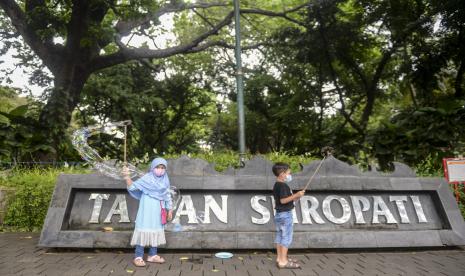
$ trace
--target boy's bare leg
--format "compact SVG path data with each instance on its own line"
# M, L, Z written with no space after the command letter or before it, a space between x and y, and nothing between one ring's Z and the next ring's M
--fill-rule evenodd
M286 265L288 261L287 256L288 248L287 248L283 246L278 244L277 247L278 253L279 251L277 260L280 265Z
M279 262L280 262L281 258L281 248L279 247L282 247L278 244L276 244L277 256L276 261Z
M287 257L288 250L289 249L283 246L281 246L281 264L287 264L288 260L288 255Z

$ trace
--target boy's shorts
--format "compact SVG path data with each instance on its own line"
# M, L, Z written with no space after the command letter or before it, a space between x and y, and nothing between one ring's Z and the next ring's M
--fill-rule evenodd
M275 243L279 244L287 248L289 248L290 244L292 243L293 233L293 216L292 211L287 211L285 212L277 212L274 218L275 223L276 227L276 234Z

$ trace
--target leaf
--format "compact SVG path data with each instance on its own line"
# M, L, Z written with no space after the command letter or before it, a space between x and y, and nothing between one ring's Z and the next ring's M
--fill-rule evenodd
M28 110L28 105L22 105L20 106L19 106L9 112L11 116L12 115L18 117L24 117Z
M11 125L10 124L10 121L6 116L0 115L0 124L7 126Z

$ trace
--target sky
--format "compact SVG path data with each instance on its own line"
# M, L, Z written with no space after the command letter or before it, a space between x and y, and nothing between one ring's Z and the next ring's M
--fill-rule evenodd
M0 66L0 79L4 79L0 83L0 85L18 88L22 91L30 91L35 96L39 96L43 93L44 88L29 83L29 77L31 74L31 70L28 70L28 68L21 67L15 68L16 64L18 63L18 59L12 57L17 53L11 50L1 57ZM1 71L5 69L9 71L14 70L10 76L11 81L12 80L11 84L7 83L4 73ZM0 41L0 48L2 45Z

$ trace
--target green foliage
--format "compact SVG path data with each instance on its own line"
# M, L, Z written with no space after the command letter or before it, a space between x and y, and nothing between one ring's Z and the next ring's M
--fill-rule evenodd
M80 173L85 172L81 169L76 169L72 168L64 169L55 169L19 169L8 172L0 178L0 186L14 188L15 190L14 195L8 201L8 207L3 226L7 229L33 231L40 231L47 212L57 177L61 173Z
M425 160L431 164L433 171L442 166L442 158L455 156L465 153L464 140L465 131L462 126L462 123L465 119L465 108L463 108L463 102L455 102L448 100L445 102L438 102L438 107L427 107L407 109L394 115L391 120L372 133L369 138L373 146L373 153L378 159L383 166L387 161L395 159L414 166L418 160Z
M312 2L300 0L264 1L241 0L241 33L243 46L261 44L257 49L243 51L245 91L246 145L251 153L287 152L294 155L311 154L316 156L324 145L334 146L336 158L365 166L377 160L384 169L394 159L422 169L425 174L434 172L440 165L440 158L464 153L465 139L460 125L464 118L465 82L465 37L463 0L429 1L344 0ZM136 45L128 42L133 37L146 37L140 48L173 46L188 42L209 29L231 11L231 1L225 1L226 6L184 10L183 1L150 1L146 0L110 2L98 0L82 6L60 1L48 1L25 11L31 27L44 49L53 49L42 62L22 40L15 38L17 24L0 8L1 55L10 49L15 49L23 65L34 68L33 83L50 84L51 78L44 77L42 66L49 66L57 82L70 83L71 75L63 77L62 72L76 72L80 80L90 77L82 91L78 91L83 83L73 82L68 90L51 89L42 99L56 105L43 117L53 124L64 125L75 106L67 107L67 103L78 103L73 122L75 128L99 122L132 119L133 125L129 130L129 154L132 159L148 154L177 154L184 151L201 153L204 144L216 150L237 150L237 112L232 51L219 47L196 53L152 60L137 58L137 62L116 65L104 70L92 71L99 64L92 61L112 61L112 56L124 60L125 54L113 55L123 47L114 40L121 38L129 50ZM48 150L37 129L30 125L39 116L31 114L31 104L26 107L9 106L5 111L0 100L0 111L8 115L0 115L2 159L27 160L29 155ZM121 156L121 141L106 135L90 141L102 154L112 158ZM164 5L174 5L167 22L172 28L160 24L164 17L155 17L131 31L124 29L125 23L136 22L149 14L157 14ZM198 45L215 41L234 45L232 23ZM85 16L80 17L79 31L73 30L71 22L73 7L82 7ZM57 155L75 157L75 152L65 143L58 143ZM282 13L278 16L266 16L261 12L253 13L253 8ZM158 39L168 33L175 34L162 45ZM72 57L64 55L63 46L73 48ZM283 11L299 6L303 7L283 15ZM61 62L75 62L69 68Z
M462 183L457 186L457 190L459 194L459 198L458 205L462 215L465 219L465 183ZM454 194L456 193L454 185L451 185L451 189Z
M416 175L419 177L438 177L440 178L444 177L444 172L442 164L442 158L439 158L438 155L429 155L427 158L417 164L415 168ZM465 182L457 185L457 191L454 184L450 184L450 189L453 194L455 199L457 193L458 191L459 197L458 206L463 218L465 219Z
M422 177L442 177L444 176L444 172L442 162L442 158L437 153L436 155L430 154L425 159L420 162L418 162L416 166L414 168L417 176Z
M206 160L207 162L215 164L215 169L220 172L227 170L229 168L239 168L241 164L239 164L239 157L237 153L232 151L225 151L223 152L203 152L193 153L169 154L162 157L167 158L171 158L169 159L177 158L184 154L192 158L196 158ZM286 153L274 152L261 156L265 159L273 163L278 162L283 162L287 163L291 166L291 170L294 172L300 171L300 164L305 165L316 159L322 159L320 158L315 158L309 155L291 155ZM250 159L256 157L256 156L249 153L246 155L246 159Z
M84 96L79 107L80 112L75 115L76 121L82 125L91 125L99 122L120 121L129 119L133 122L129 129L128 142L129 157L139 157L147 153L170 153L199 150L198 142L208 137L209 132L205 125L205 121L213 108L213 94L207 89L197 84L187 76L177 74L158 81L154 77L158 72L146 66L135 63L130 63L105 70L91 77L83 90ZM107 136L101 136L91 140L91 145L101 152L112 158L117 158L122 155L122 140Z
M25 161L30 161L33 154L45 153L54 150L44 141L44 137L37 131L37 122L38 110L40 104L27 97L21 97L14 91L0 87L0 99L3 99L0 109L0 161L6 161L15 163Z

